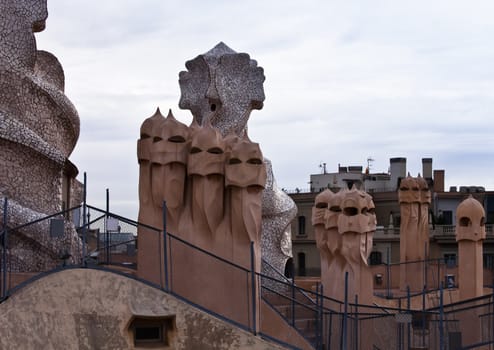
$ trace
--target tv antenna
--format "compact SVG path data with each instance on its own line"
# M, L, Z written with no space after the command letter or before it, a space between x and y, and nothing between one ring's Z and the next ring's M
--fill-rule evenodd
M321 168L322 174L327 174L326 165L326 163L324 162L319 164L319 168Z
M370 155L367 159L367 168L369 172L370 172L372 165L372 163L375 161Z

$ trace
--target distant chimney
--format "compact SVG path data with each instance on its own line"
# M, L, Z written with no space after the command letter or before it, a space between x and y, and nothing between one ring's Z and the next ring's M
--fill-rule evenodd
M406 158L400 157L398 158L390 158L390 180L394 190L398 188L398 184L400 180L406 177Z
M434 192L444 192L444 188L445 184L444 182L445 176L445 171L443 170L434 170Z
M433 174L432 171L432 158L422 158L422 177L425 179L431 179Z
M353 173L362 173L363 169L363 167L361 166L348 166L348 172Z

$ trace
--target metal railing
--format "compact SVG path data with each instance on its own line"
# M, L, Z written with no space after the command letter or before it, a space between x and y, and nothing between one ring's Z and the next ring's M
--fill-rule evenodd
M5 199L0 246L0 285L2 301L19 288L48 273L74 267L99 268L116 271L137 279L133 272L136 267L136 238L125 239L120 234L137 232L137 227L145 228L144 234L155 238L155 246L160 279L153 285L219 318L251 332L282 342L259 332L259 308L261 300L267 303L316 349L359 349L364 341L376 349L407 349L411 347L426 347L439 350L451 349L458 341L458 333L463 335L461 346L466 349L490 346L494 348L494 294L456 303L451 302L452 289L444 289L444 277L449 270L442 258L409 263L420 265L424 275L425 286L422 291L412 294L408 288L404 295L393 295L393 269L399 268L399 264L384 264L385 298L396 299L397 307L360 304L357 297L348 294L348 282L345 283L345 297L342 301L325 297L322 285L317 284L314 290L300 288L294 282L283 277L281 273L263 273L256 271L253 245L250 246L250 266L241 266L193 244L169 232L164 228L155 228L120 216L109 211L109 206L104 210L90 206L85 201L82 206L69 209L83 211L82 225L77 228L78 236L84 243L73 257L61 256L56 264L42 267L34 272L21 272L14 269L15 259L10 249L17 233L35 226L37 230L49 228L48 221L67 212L61 212L9 229L7 214L8 201ZM214 304L219 298L233 298L234 309L227 310ZM199 280L204 287L199 293L190 289L190 279ZM179 264L185 261L192 261L195 271L187 271L187 279L183 274L184 268ZM478 325L479 335L471 335L467 329L473 324ZM228 281L221 277L225 275L232 276ZM416 306L418 299L421 306Z
M454 236L456 233L456 226L454 225L436 225L433 227L435 228L430 230L430 235L433 236ZM491 236L494 232L494 225L492 224L486 224L485 226L486 234Z
M440 287L441 283L447 288L452 288L456 287L457 281L457 261L436 258L417 261L413 261L398 263L385 262L378 265L372 265L371 268L374 278L374 285L375 295L389 299L399 298L403 298L405 294L405 288L401 285L400 276L404 273L413 274L414 279L420 282L418 285L422 286L427 291L437 291ZM415 290L412 294L418 293L422 293L422 288L419 287L419 291Z

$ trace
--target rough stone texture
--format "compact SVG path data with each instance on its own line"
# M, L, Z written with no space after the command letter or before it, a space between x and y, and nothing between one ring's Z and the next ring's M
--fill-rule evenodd
M196 123L203 125L208 122L224 136L233 134L241 137L247 130L247 124L251 111L263 107L264 96L263 83L265 79L262 68L245 53L237 53L221 42L214 48L190 61L186 62L187 71L180 72L179 81L182 94L179 104L180 108L191 110ZM284 268L287 260L292 256L291 245L290 223L296 215L296 205L284 192L277 188L270 162L265 159L268 179L263 193L262 214L262 257L280 272L284 274ZM269 268L263 267L263 272L269 272Z
M171 349L184 350L199 349L203 350L214 349L281 349L283 348L215 318L188 305L159 290L132 279L108 272L86 269L75 269L56 273L45 277L23 288L0 305L0 349L104 349L109 350L134 349L133 337L129 327L134 317L143 316L150 318L164 316L174 318L174 325L169 334L170 341L168 346L153 347L153 349Z
M401 217L400 228L400 261L402 264L400 267L400 290L406 291L408 286L412 292L421 291L425 283L423 279L423 265L418 261L422 261L428 258L429 236L429 208L431 201L431 195L427 183L423 178L419 176L415 178L409 175L401 181L398 193L399 197Z
M0 157L0 198L8 197L12 204L7 223L10 228L30 221L80 203L80 184L74 179L78 171L69 163L68 158L76 143L79 133L79 118L74 107L64 94L64 72L56 57L46 51L37 51L34 33L44 29L47 12L46 0L0 0L0 146L2 150ZM67 225L64 239L50 240L47 231L39 231L35 234L34 228L13 232L13 236L10 240L9 254L13 268L18 271L36 271L50 267L60 263L59 256L63 250L75 256L80 247L79 239L74 229ZM69 193L64 195L62 188L64 182L68 182ZM37 226L37 230L46 228L49 223L44 223L41 228Z
M179 81L182 93L179 106L184 109L190 109L197 123L201 125L208 121L224 135L233 132L241 137L244 132L252 109L261 109L265 98L262 84L265 79L262 68L257 66L257 62L251 59L247 53L237 53L221 42L216 46L206 53L186 62L187 71L180 72Z

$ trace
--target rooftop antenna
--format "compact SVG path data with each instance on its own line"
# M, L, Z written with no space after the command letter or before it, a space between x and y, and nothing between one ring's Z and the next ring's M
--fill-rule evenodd
M321 162L319 166L322 170L322 174L327 174L326 163L324 162L322 164Z
M372 166L372 162L376 161L370 156L367 159L367 171L369 174Z

